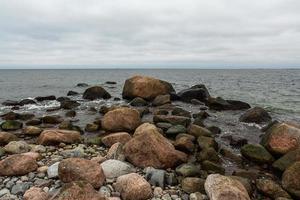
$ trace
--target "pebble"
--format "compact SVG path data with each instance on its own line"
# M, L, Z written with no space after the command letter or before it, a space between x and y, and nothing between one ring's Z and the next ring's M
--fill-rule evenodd
M48 178L54 178L58 177L58 168L59 162L57 162L55 163L48 167L48 168L47 172Z

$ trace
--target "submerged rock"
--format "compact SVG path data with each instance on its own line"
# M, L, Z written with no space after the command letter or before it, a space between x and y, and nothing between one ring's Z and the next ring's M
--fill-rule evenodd
M22 106L30 104L36 104L36 102L34 100L30 99L24 99L22 100L18 103Z
M111 96L105 89L100 86L94 86L92 87L91 87L85 90L85 92L83 94L83 99L93 100L98 99L107 99L111 98Z
M56 97L53 95L49 95L51 96L39 96L35 98L37 101L53 100L56 100Z
M252 123L257 123L259 124L264 122L268 122L272 120L271 116L270 116L266 110L260 107L255 107L248 110L243 114L240 116L239 121L243 122Z
M140 97L146 100L151 100L155 98L156 96L160 95L169 94L174 91L174 90L171 84L165 81L164 81L150 77L144 76L135 76L131 78L126 80L124 85L122 94L123 98L128 99L132 99L136 97Z
M68 100L60 102L60 106L61 108L69 110L77 108L79 105L80 107L80 103L76 102L78 101L71 100Z

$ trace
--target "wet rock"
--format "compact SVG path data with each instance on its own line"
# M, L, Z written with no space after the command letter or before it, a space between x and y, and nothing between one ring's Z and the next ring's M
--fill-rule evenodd
M203 161L208 160L213 162L218 163L220 162L220 158L218 154L214 148L208 147L210 148L205 148L200 151L197 156L197 160L199 161Z
M225 174L225 169L220 165L216 163L206 160L202 162L202 169L205 170L210 173L214 173Z
M200 178L192 177L187 177L182 180L181 184L183 191L184 191L188 193L200 192L204 192L204 184L205 180Z
M25 121L29 120L35 117L35 115L31 113L20 113L18 117L18 119Z
M24 128L23 131L25 135L31 135L31 136L35 135L39 135L42 131L42 129L38 127L34 126L28 126Z
M7 100L3 102L2 105L7 106L19 106L20 105L18 101L11 100Z
M122 199L127 200L133 200L131 199L140 200L144 200L148 199L152 197L152 190L150 184L141 176L135 173L130 173L132 174L129 174L118 177L115 187L116 191L120 192Z
M166 104L171 103L170 95L168 94L164 94L166 95L160 95L156 96L152 102L152 105L155 106L160 106Z
M69 110L77 108L79 105L80 107L80 103L76 102L78 101L72 100L68 100L60 102L60 107L64 109Z
M156 169L152 167L148 167L145 169L146 175L147 176L145 176L148 182L153 186L159 186L160 188L164 188L166 180L165 181L166 172L165 170L157 169Z
M44 130L40 135L37 140L38 145L39 144L46 145L50 145L54 144L55 145L61 143L77 143L81 141L81 137L79 132L75 131L64 130L56 129L52 129L47 130Z
M8 143L12 141L14 141L18 140L17 136L14 135L14 134L7 132L1 132L0 130L0 145L6 145Z
M84 143L90 145L99 145L99 147L102 143L102 138L97 136L92 136L94 137L85 137L84 139Z
M206 101L209 96L210 96L208 91L205 85L201 84L200 85L196 85L188 89L183 90L176 94L180 97L180 100L187 102L191 102L192 99L196 99L202 102Z
M18 154L16 154L8 157L0 161L0 176L13 176L24 175L28 173L36 170L38 166L36 162L36 160L29 156Z
M191 113L190 112L178 107L176 107L172 110L171 114L177 116L181 116L191 118Z
M260 107L255 107L248 110L243 114L240 116L239 121L243 122L252 123L260 123L267 122L271 121L272 118L271 117L266 110Z
M17 120L19 118L19 114L12 111L9 112L2 115L1 116L2 119L5 120Z
M159 123L161 122L170 123L174 125L179 125L188 126L190 124L191 120L190 118L180 116L170 115L169 116L163 115L155 115L153 118L154 123Z
M108 152L106 156L107 159L113 159L123 161L125 160L125 157L123 148L123 144L122 144L118 142L114 144L113 144L108 151Z
M176 173L181 176L186 177L192 177L200 175L200 166L195 165L195 164L188 163L180 165L176 169Z
M68 97L59 97L55 100L59 102L60 102L72 100Z
M260 174L260 171L256 169L251 169L247 170L243 169L236 169L233 173L233 175L242 177L255 181L253 180L257 179Z
M234 147L236 148L240 148L245 145L248 144L248 140L245 138L240 136L234 135L227 135L229 136L224 136L222 137L229 140L229 144Z
M185 133L187 132L187 128L186 130L185 126L180 125L177 125L170 127L166 132L167 135L176 135L180 133Z
M40 103L40 101L51 100L56 100L56 97L52 95L50 96L40 96L35 98L35 100L39 101Z
M206 111L201 111L192 115L194 119L195 118L205 119L208 118L210 116Z
M148 104L148 102L144 100L144 99L140 97L137 97L133 99L129 104L132 106L137 106L135 107L143 106L147 106Z
M108 112L105 114L102 120L102 127L106 130L113 132L124 131L133 131L137 128L136 127L140 125L141 121L139 112L136 110L131 108L121 107L123 108L118 108Z
M184 136L176 138L174 145L176 149L184 152L193 152L195 148L195 146L193 142L193 138L192 140L191 138L187 136Z
M243 110L251 108L251 107L248 103L236 100L226 100L231 106L230 105L230 110Z
M126 80L124 85L122 94L123 98L128 99L132 99L136 97L140 97L146 100L151 100L155 98L156 96L160 95L169 94L174 91L174 90L171 84L165 81L164 81L150 77L144 76L135 76L131 78Z
M103 170L104 174L106 178L111 179L116 178L120 176L134 172L136 172L135 171L134 167L129 164L128 163L117 160L110 159L101 163L101 166Z
M300 161L300 149L298 149L290 151L281 157L272 164L272 167L278 170L283 171L295 162Z
M66 118L67 117L71 117L72 118L76 116L76 111L72 110L68 111L65 113Z
M126 132L120 132L116 133L110 134L102 138L102 142L104 145L109 147L118 142L122 143L120 144L125 144L132 138L131 135Z
M251 106L247 103L239 101L231 100L224 100L223 98L219 97L215 98L209 98L207 104L208 105L210 109L221 111L222 110L238 110L249 109L250 107Z
M250 200L250 198L245 188L240 182L229 177L224 176L217 174L212 174L207 177L207 178L205 182L205 190L211 200L234 200L232 199L241 200Z
M8 120L4 122L0 125L0 126L2 130L7 131L11 131L21 129L23 125L21 122L14 120Z
M211 133L214 135L218 135L222 133L220 132L222 132L220 128L216 126L210 126L207 128L210 132L211 130Z
M165 138L160 134L157 128L153 124L145 123L137 128L132 139L124 145L124 152L127 159L136 166L143 167L151 166L157 168L170 168L175 166L181 163L186 161L187 155L182 152L175 150L174 146ZM143 149L143 151L140 150Z
M68 91L67 96L74 96L80 94L78 92L74 91L70 90L72 91Z
M285 191L283 190L281 186L274 181L269 179L261 178L260 178L256 180L256 186L260 192L261 192L267 196L273 198L271 199L275 199L281 197L282 197L290 199L291 198L289 194Z
M47 200L48 198L48 194L41 189L43 188L34 187L32 187L26 191L23 197L24 200Z
M272 155L261 145L257 144L246 144L248 145L244 145L241 149L241 154L248 159L255 162L262 163L260 164L266 163L270 163L274 161L274 159Z
M86 159L78 158L69 158L60 162L58 168L58 173L60 180L66 183L68 183L74 181L85 181L91 184L94 188L98 188L103 185L103 184L105 180L105 176L101 167L98 163Z
M187 131L189 134L194 136L198 138L200 136L208 136L208 137L212 136L211 130L210 132L208 129L207 129L203 127L193 124L192 124L188 127Z
M83 99L93 100L98 99L107 99L111 98L111 96L105 89L100 86L94 86L92 87L91 87L85 90L85 92L83 94Z
M36 102L34 100L30 99L24 99L22 100L18 103L22 106L32 104L36 104Z
M290 151L295 149L300 148L300 129L295 126L285 123L276 123L278 124L274 124L271 128L270 127L263 137L261 143L271 152L275 154L285 154Z
M75 86L80 87L87 87L90 86L86 83L79 83Z
M72 182L64 184L59 193L53 200L106 200L106 198L96 191L91 184L88 183L83 181L74 181L76 182Z
M118 83L114 81L106 81L105 83L110 85L114 85Z
M9 142L6 146L4 146L5 153L6 152L10 154L17 154L24 153L30 151L31 147L26 143L28 142L22 141L13 141Z
M57 162L48 167L47 172L48 178L54 178L58 177L58 167L60 162Z
M28 126L36 126L41 124L42 123L41 119L34 119L27 121L25 124Z
M300 174L300 161L299 161L297 162L296 162L287 168L284 172L282 176L282 184L283 188L298 199L300 198L300 178L299 180Z
M49 124L58 124L62 122L64 120L58 115L47 115L49 116L45 116L41 118L42 122L42 123Z
M86 124L85 131L90 132L95 132L99 130L100 128L101 127L97 124L93 123L88 123L90 124Z
M203 136L199 136L197 140L198 144L201 150L202 149L213 148L217 150L218 148L218 144L215 140L214 138Z

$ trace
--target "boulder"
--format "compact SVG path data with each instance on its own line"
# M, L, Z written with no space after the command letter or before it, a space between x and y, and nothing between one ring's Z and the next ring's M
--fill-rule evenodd
M7 132L1 132L0 130L0 145L5 145L10 142L13 141L18 140L17 136L14 135L14 134Z
M207 178L205 182L205 190L210 200L250 200L250 198L247 191L243 185L238 181L229 177L217 174L212 174L207 177Z
M23 124L24 123L14 120L6 120L8 121L4 121L0 126L2 130L7 131L12 131L17 130L22 128Z
M77 143L81 141L81 137L79 132L77 131L64 130L56 129L50 129L48 130L44 130L40 135L37 140L38 145L39 144L46 145L55 145L61 143L67 143L71 144L73 143Z
M107 198L106 198L96 191L91 184L88 183L83 181L76 181L68 183L67 183L63 185L56 197L50 198L53 200L107 200Z
M62 116L56 115L47 115L49 116L44 116L41 118L42 122L42 123L49 124L58 124L62 122L64 120L60 117Z
M233 100L224 100L223 98L219 97L216 98L210 97L206 103L209 108L215 110L221 111L222 110L238 110L249 109L250 107L251 106L247 103L239 101Z
M200 136L208 136L208 137L212 136L212 135L211 131L203 127L193 124L192 124L188 127L187 131L189 134L194 136L198 138Z
M80 94L78 92L70 90L69 92L68 90L67 96L74 96Z
M282 177L282 184L283 188L298 199L300 199L300 161L297 161L286 169L283 174Z
M98 99L107 99L111 98L111 96L105 89L100 86L94 86L92 87L91 87L85 90L85 92L83 94L83 99L93 100Z
M25 135L29 135L33 136L38 135L42 132L42 129L38 127L34 126L28 126L24 128L23 131Z
M124 162L117 160L110 159L101 163L101 166L103 170L104 174L107 179L111 179L116 178L120 176L134 172L135 172L135 170L133 166L125 162Z
M195 146L193 142L193 139L189 138L191 137L184 136L182 137L176 138L174 145L176 149L184 152L193 152L195 148Z
M155 115L153 118L154 123L161 123L159 122L171 123L173 125L179 125L188 126L190 124L191 120L190 118L181 116L169 115Z
M146 100L153 100L156 96L160 95L169 94L173 92L174 92L174 90L171 84L165 81L164 81L150 77L144 76L135 76L131 78L126 80L124 85L122 94L123 98L128 99L132 99L136 97L140 97Z
M40 101L51 100L56 100L56 97L53 95L49 95L51 96L39 96L35 98L36 100L40 102Z
M80 107L80 103L76 102L78 101L72 100L68 100L60 102L60 107L64 109L69 110L77 108L79 105Z
M59 163L58 168L58 174L61 181L67 183L75 181L85 181L91 184L94 188L98 188L103 185L103 184L105 180L105 176L101 166L97 163L96 162L85 159L79 158L67 158L69 159L65 159Z
M22 106L30 104L36 104L36 102L34 100L30 99L24 99L22 100L18 103Z
M175 150L174 146L165 138L160 134L156 126L148 123L144 123L135 130L134 136L131 140L124 145L124 152L127 159L136 166L141 167L146 167L151 166L155 168L170 168L174 167L183 162L187 161L187 156L185 153Z
M151 198L152 196L152 190L150 185L143 177L138 174L134 173L124 175L117 178L116 184L115 187L116 191L120 193L123 200L146 200Z
M194 177L187 177L183 179L181 183L183 191L187 192L188 193L192 193L202 191L200 192L204 192L204 184L205 180L200 178Z
M110 134L102 138L102 142L104 145L109 147L118 142L122 143L120 144L125 144L127 142L132 138L130 134L126 132L119 132L111 134Z
M272 165L273 168L278 170L283 171L295 162L300 161L300 148L295 150L290 151L275 161Z
M12 155L0 161L0 176L17 176L24 175L30 172L35 171L38 167L36 160L30 156L18 154L14 155Z
M152 102L152 105L155 106L160 106L166 104L171 103L170 95L168 94L164 94L166 95L160 95L156 96Z
M176 170L175 170L178 175L185 177L192 177L199 176L201 174L200 171L200 165L196 165L191 163L187 163L183 164L177 167Z
M271 116L270 116L266 110L260 107L255 107L248 110L243 114L240 116L239 121L243 122L252 123L257 123L259 124L264 122L268 122L272 120Z
M17 154L24 153L30 151L31 147L26 143L28 142L22 141L13 141L9 142L6 146L4 146L5 153L6 152L10 154Z
M246 158L252 161L257 162L262 164L265 163L272 163L274 160L273 156L261 145L257 144L245 144L241 149L241 154Z
M124 107L120 107L122 108L117 108L113 110L106 113L102 119L101 123L103 129L113 132L124 131L134 131L140 124L141 123L140 114L137 110L130 108Z
M283 190L281 186L274 181L270 179L262 178L260 178L256 180L256 186L258 190L267 196L273 198L271 199L276 199L282 197L282 198L286 198L291 199L290 195L285 191Z
M261 143L271 152L275 154L285 154L290 151L295 149L300 148L300 129L293 125L285 123L276 123L271 127L269 128L263 137Z
M48 200L48 195L45 191L44 192L42 188L36 187L34 186L27 190L23 196L23 199L26 200Z
M179 96L180 100L187 102L191 102L192 99L196 99L200 101L204 102L206 101L208 97L210 97L209 93L205 85L201 84L200 85L196 85L188 89L185 89L181 91L178 93L176 94Z
M172 135L176 135L180 133L185 133L187 132L187 128L186 130L185 126L181 125L177 125L170 127L166 132L166 134L171 136Z

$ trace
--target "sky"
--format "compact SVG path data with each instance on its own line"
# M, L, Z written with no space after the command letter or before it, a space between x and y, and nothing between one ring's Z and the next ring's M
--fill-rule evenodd
M135 0L0 0L0 68L56 68L63 67L80 68L89 67L93 68L104 67L120 68L125 67L174 67L183 68L187 67L198 68L266 68L270 67L291 68L298 68L300 64L300 0L154 0L149 1Z

